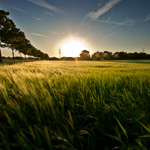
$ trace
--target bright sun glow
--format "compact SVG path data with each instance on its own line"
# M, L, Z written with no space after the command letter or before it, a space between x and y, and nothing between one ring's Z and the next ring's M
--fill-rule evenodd
M69 57L79 57L80 54L82 50L86 49L86 48L83 42L76 40L72 39L67 41L61 46L62 54L62 56Z

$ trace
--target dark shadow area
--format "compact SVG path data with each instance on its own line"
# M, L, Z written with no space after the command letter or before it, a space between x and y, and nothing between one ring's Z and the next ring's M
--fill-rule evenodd
M8 57L9 58L3 57L2 59L2 63L0 63L0 65L11 65L25 62L32 62L38 59L26 58L27 59L24 58L20 59L19 57L15 57L13 60L10 56L10 58Z
M144 64L150 64L150 60L113 60L112 62L125 63L131 63Z
M111 68L113 66L94 66L94 68Z

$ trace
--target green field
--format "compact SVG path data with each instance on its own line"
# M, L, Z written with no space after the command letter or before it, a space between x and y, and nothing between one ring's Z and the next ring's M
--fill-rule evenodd
M0 149L3 150L56 150L54 149L63 150L119 150L146 150L150 149L150 65L150 60L133 60L125 61L120 61L48 61L42 61L22 63L11 65L0 65Z

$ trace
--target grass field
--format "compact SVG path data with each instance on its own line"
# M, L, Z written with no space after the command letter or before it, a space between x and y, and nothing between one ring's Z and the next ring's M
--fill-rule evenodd
M150 60L131 60L127 61L122 61L66 61L42 61L22 63L11 65L1 65L0 68L0 149L5 150L56 150L115 150L146 150L150 149L150 65Z

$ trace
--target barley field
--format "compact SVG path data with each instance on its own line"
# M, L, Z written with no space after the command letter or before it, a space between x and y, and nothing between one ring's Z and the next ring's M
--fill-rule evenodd
M0 65L0 150L74 150L146 150L150 149L150 65L150 60L123 60L121 61L40 61L12 64L14 65Z

